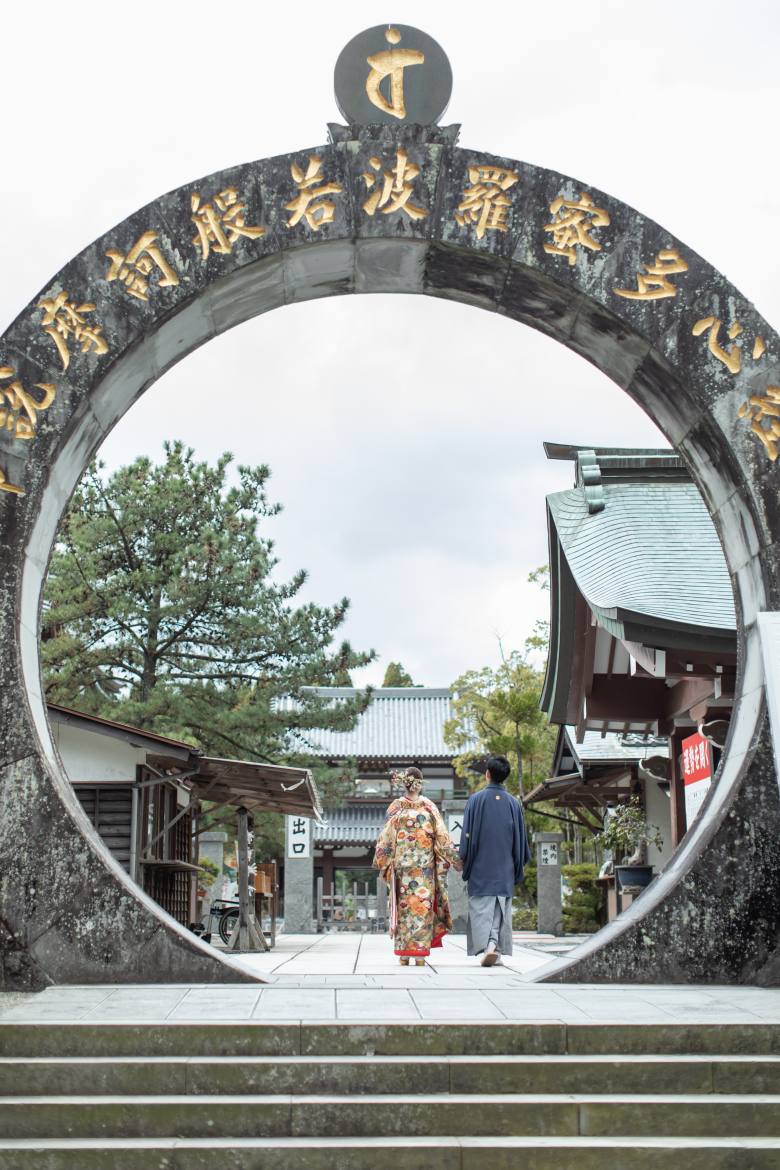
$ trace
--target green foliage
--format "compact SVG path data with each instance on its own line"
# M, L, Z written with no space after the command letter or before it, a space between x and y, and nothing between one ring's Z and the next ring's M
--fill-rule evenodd
M537 892L537 866L535 860L531 860L525 867L523 877L523 881L515 887L515 894L521 898L524 905L530 909L535 909L537 904L536 894Z
M538 914L537 910L526 906L523 906L513 909L512 921L513 929L525 931L535 931L538 927Z
M42 632L42 655L47 699L189 742L208 753L272 762L308 763L305 734L311 728L350 729L370 700L370 693L332 708L305 687L336 685L376 656L332 643L350 604L345 598L331 607L293 603L307 576L302 570L285 583L273 576L277 561L264 527L281 509L267 499L268 467L237 466L237 486L226 484L232 456L225 452L213 466L195 460L193 451L174 441L165 445L161 464L142 457L105 478L101 464L93 464L84 476L61 527L46 587Z
M598 869L595 864L582 863L563 866L561 872L569 888L563 904L563 924L566 933L592 933L598 930L600 926L599 916L603 901L603 892L596 884Z
M546 660L549 650L549 643L550 625L549 620L536 619L532 632L525 640L526 654L540 653ZM550 592L550 570L549 565L542 565L528 574L527 579L529 583L537 585L543 592Z
M198 864L200 871L198 878L198 885L207 889L211 887L216 879L221 874L218 866L210 859L205 857L198 860Z
M620 805L614 810L603 831L593 839L617 857L628 855L647 844L653 844L660 850L663 846L663 840L658 827L647 822L640 797L634 794L627 803Z
M381 687L412 687L415 685L410 675L400 662L391 661L387 666Z
M545 669L538 669L529 658L538 651L546 657L549 641L549 623L536 621L533 634L525 641L525 651L505 655L501 646L501 665L496 669L486 668L466 672L452 684L454 717L445 724L444 740L457 756L453 762L458 775L466 779L472 788L481 785L472 768L490 754L506 755L512 766L509 784L513 781L519 794L529 790L540 780L548 777L558 731L539 707ZM544 565L531 572L527 580L544 590L549 590L549 567Z
M538 869L536 861L532 860L525 866L522 885L535 901L537 891Z
M544 674L530 664L522 653L515 652L505 657L497 669L485 668L465 673L452 684L454 716L444 726L445 741L456 755L454 762L457 774L476 786L475 774L469 769L488 754L504 754L513 766L510 781L516 791L526 791L548 775L557 733L539 707Z

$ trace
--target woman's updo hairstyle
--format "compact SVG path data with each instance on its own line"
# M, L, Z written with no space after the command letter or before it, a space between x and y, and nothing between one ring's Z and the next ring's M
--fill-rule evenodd
M417 767L411 767L402 772L399 777L408 794L412 795L420 792L424 786L424 781L422 773Z

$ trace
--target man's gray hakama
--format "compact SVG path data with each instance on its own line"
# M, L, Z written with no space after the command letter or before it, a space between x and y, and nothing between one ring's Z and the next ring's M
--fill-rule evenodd
M513 944L512 931L512 897L485 896L469 896L468 903L469 908L467 932L467 952L469 956L478 955L486 950L492 932L495 938L497 950L504 956L511 956ZM499 916L498 931L492 931L496 916Z

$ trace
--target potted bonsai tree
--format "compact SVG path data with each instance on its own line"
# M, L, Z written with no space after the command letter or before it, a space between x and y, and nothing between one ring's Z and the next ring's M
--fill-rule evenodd
M652 844L660 849L663 845L663 839L657 826L648 824L639 795L633 795L627 803L618 806L612 812L603 831L596 836L595 840L612 853L616 878L621 891L636 895L649 884L653 876L653 866L647 863L647 845Z

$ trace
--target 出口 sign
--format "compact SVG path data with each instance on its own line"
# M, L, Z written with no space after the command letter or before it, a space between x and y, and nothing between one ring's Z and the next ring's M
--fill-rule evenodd
M311 819L299 816L287 816L286 821L286 830L287 842L286 855L288 859L305 859L311 857Z

